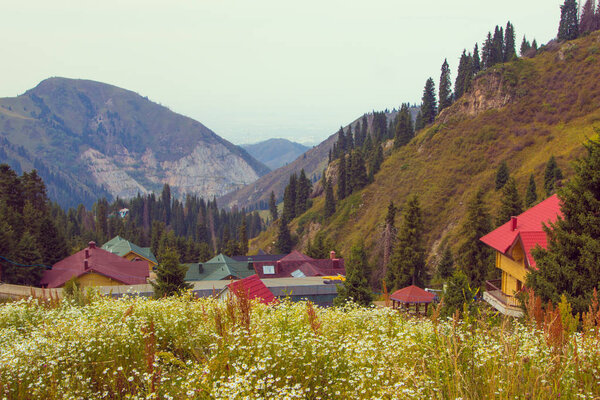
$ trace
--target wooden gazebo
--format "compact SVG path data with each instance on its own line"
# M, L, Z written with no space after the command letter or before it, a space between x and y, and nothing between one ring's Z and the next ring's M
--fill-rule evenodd
M408 311L411 304L415 304L415 313L419 313L419 304L425 304L425 315L427 312L428 303L434 302L435 294L426 291L414 285L412 285L396 291L389 297L393 301L392 307L395 309L402 307Z

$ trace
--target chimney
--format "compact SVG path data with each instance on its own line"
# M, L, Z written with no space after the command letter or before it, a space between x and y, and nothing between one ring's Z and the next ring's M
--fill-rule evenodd
M93 241L91 241L88 243L89 249L95 249L96 247L96 243Z
M87 259L85 259L84 262L84 270L87 270L89 268L89 264Z
M513 216L511 218L511 223L512 231L515 231L517 228L517 217Z
M87 259L89 258L89 249L86 248L84 252L85 256L84 258Z
M331 251L330 254L330 259L333 260L336 258L336 253L335 251Z

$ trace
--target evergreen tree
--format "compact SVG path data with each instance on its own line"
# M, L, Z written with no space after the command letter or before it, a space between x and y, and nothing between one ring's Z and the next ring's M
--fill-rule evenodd
M399 230L396 246L392 255L387 272L386 280L389 284L391 288L398 289L411 285L423 286L426 280L425 259L425 250L423 244L422 234L423 230L419 201L417 196L411 196L407 202L403 218L403 223Z
M340 158L338 166L338 186L337 195L338 201L346 197L348 181L347 176L346 161L346 157L344 156Z
M360 190L367 185L368 179L364 160L360 151L354 151L351 156L351 164L352 168L349 177L351 192Z
M246 218L244 214L242 217L242 222L239 229L239 246L238 244L239 251L239 255L247 255L248 251L248 244L247 227Z
M581 15L579 25L579 33L583 34L591 32L597 29L596 23L595 4L595 0L586 0L586 1L581 11Z
M13 261L26 266L19 266L11 264L7 264L3 272L3 281L11 284L31 286L39 286L45 268L41 265L43 261L34 236L29 231L25 231L17 245L13 255Z
M368 284L370 276L370 269L367 263L367 256L362 244L352 246L350 256L345 264L346 272L346 279L343 285L338 285L338 294L334 301L334 305L338 306L342 305L351 300L358 304L366 307L372 304L373 294Z
M578 7L576 0L565 0L564 4L560 6L561 14L557 38L560 40L571 40L576 39L579 35Z
M269 203L269 207L271 218L274 221L278 219L278 213L275 196L274 191L271 191L271 193Z
M525 200L525 207L528 208L532 207L537 201L537 192L535 180L533 174L531 174L530 177L526 193Z
M154 296L157 298L176 295L189 288L193 287L185 281L186 267L180 264L180 256L175 248L167 248L161 256L161 262L156 268L156 273L157 277L155 282L151 282L154 290Z
M458 265L467 276L472 285L476 287L480 287L493 268L493 251L479 239L491 231L491 218L483 200L484 192L480 189L468 205L466 218L461 228L461 236L464 241L460 247L458 252L459 256Z
M524 35L523 38L520 49L520 53L521 57L525 56L526 53L531 49L531 45Z
M278 233L276 242L275 247L279 254L287 254L291 252L293 245L287 221L283 218L280 218L278 225Z
M449 67L446 58L441 68L440 82L439 87L439 113L445 108L451 105L452 101L452 96L450 75L450 71Z
M466 53L466 50L463 50L459 63L455 85L455 99L460 98L470 87L473 74L473 61L471 56Z
M515 179L511 177L507 182L502 189L501 204L495 225L499 226L509 221L512 216L518 216L523 212L522 207L522 202L517 189Z
M503 62L504 58L504 37L503 28L496 25L494 35L492 40L493 48L493 59L492 57L493 65Z
M551 300L557 304L560 296L565 294L575 313L587 310L594 288L600 287L600 141L591 141L586 144L587 155L575 163L575 174L559 192L562 215L556 222L545 228L548 244L547 251L538 247L533 253L538 270L527 275L527 286L532 288L544 301Z
M435 85L433 79L429 78L426 82L423 93L421 110L423 121L425 125L429 124L433 122L437 113L437 103L435 95Z
M443 253L442 257L437 265L437 269L439 274L442 279L446 280L451 277L454 272L454 261L450 247L451 246L446 246Z
M296 206L297 192L296 192L298 184L297 183L297 177L294 172L291 176L290 174L289 182L284 191L284 197L283 201L284 203L282 217L288 221L290 221L296 217Z
M513 24L509 21L507 23L504 35L504 62L511 61L516 55L515 33Z
M506 161L503 161L499 166L496 173L495 184L496 191L504 187L510 176L508 168Z
M324 212L325 218L329 218L331 216L335 213L335 200L331 183L327 181L326 177L327 176L323 175L323 184L325 188L325 203Z
M544 187L546 194L546 196L550 196L555 190L556 183L561 180L563 177L561 169L559 168L557 164L554 156L551 156L546 166L544 176Z
M489 31L487 37L484 42L482 50L482 54L483 70L491 67L495 64L494 55L494 45L491 33Z
M394 147L398 148L407 144L411 140L414 135L414 131L412 117L411 118L410 108L408 103L403 103L397 117L397 122L395 128L395 134Z
M479 52L478 45L479 44L475 43L473 52L472 57L472 69L473 75L477 74L481 69L481 61Z
M306 176L304 169L302 169L298 178L297 183L296 195L295 208L295 215L299 216L305 212L308 208L308 203L310 192L312 187L312 183L310 181Z

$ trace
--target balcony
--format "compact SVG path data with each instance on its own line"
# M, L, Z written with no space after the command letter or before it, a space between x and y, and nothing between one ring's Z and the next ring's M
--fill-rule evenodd
M486 290L483 294L483 299L490 304L490 305L503 314L515 317L520 317L524 315L519 305L519 301L513 296L508 295L502 292L500 288L501 286L501 280L494 280L490 281L486 281Z

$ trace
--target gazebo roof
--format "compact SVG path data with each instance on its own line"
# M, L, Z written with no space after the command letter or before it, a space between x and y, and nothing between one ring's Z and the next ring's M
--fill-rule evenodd
M435 294L426 291L414 285L412 285L396 291L391 295L390 299L404 303L431 303L435 297Z

